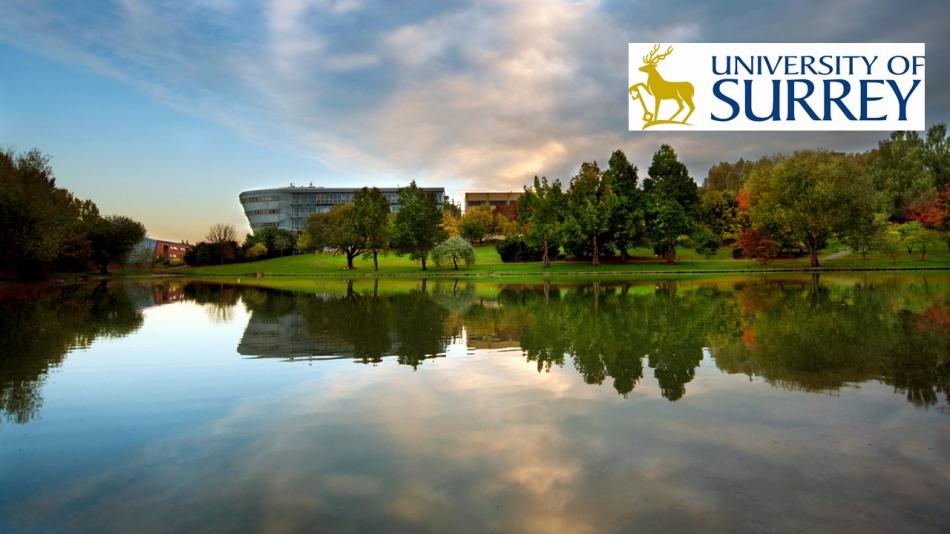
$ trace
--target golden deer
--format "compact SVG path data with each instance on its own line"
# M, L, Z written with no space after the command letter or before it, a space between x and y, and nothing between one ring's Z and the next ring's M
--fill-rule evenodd
M654 98L654 111L652 115L646 114L647 126L661 122L667 123L678 123L685 124L695 109L692 99L694 94L694 86L688 82L673 82L665 80L658 72L656 68L657 64L671 54L673 50L672 45L663 53L659 53L660 44L656 44L648 55L643 56L643 66L638 69L648 74L646 89ZM658 117L660 105L663 100L675 100L678 105L678 109L668 120L660 121ZM673 120L684 110L684 103L689 107L689 111L681 121Z

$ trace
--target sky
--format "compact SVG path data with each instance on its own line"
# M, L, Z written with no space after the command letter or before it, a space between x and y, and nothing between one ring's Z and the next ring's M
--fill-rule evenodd
M103 213L128 215L143 222L153 238L200 240L210 225L222 222L250 231L237 197L242 190L289 185L358 186L400 186L414 180L424 186L444 186L451 197L461 200L466 190L518 191L537 174L568 181L583 160L605 162L620 147L643 170L660 144L671 143L699 183L713 163L805 148L863 150L874 146L886 133L765 133L631 132L627 130L627 42L925 42L927 47L927 123L950 122L950 2L865 0L774 2L757 0L651 2L531 0L427 1L369 0L194 0L187 2L132 0L4 0L0 28L0 146L17 150L38 148L51 156L58 184L96 202Z

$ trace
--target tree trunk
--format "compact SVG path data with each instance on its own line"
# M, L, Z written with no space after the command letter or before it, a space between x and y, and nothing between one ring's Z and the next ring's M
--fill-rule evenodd
M378 251L374 249L373 253L374 271L378 271Z
M453 256L453 262L455 271L456 270L458 270L458 265L457 258Z
M599 266L599 251L598 246L597 237L596 233L592 235L593 251L592 266Z
M819 263L818 254L817 244L814 239L809 239L808 244L808 248L810 260L810 267L820 267Z
M422 257L421 260L422 269L423 271L427 270L426 259L426 257Z
M544 236L543 247L543 267L546 268L550 267L549 250L549 242L547 233L545 232Z
M354 268L353 262L354 254L348 252L346 253L347 261L347 269L349 270L353 270Z
M665 257L665 263L670 264L674 264L675 254L675 250L672 233L668 231L667 238L667 243Z
M627 249L626 244L621 244L620 248L621 256L621 264L626 264L628 259L628 253Z
M108 263L104 264L99 264L100 273L104 275L108 275L109 273L108 267Z

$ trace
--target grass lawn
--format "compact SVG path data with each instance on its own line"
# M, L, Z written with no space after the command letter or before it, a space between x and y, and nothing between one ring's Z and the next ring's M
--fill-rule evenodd
M635 258L625 265L611 258L595 268L587 262L565 260L553 262L550 268L544 269L540 262L518 263L503 263L492 245L476 247L476 263L471 267L462 267L457 272L450 265L438 267L431 262L428 271L422 271L419 263L393 254L379 257L380 273L373 272L372 260L356 259L354 271L345 270L345 257L320 254L310 254L216 266L167 268L161 272L171 274L184 274L202 276L253 276L257 273L268 275L314 276L392 276L447 275L451 276L588 275L614 275L658 273L767 271L772 270L810 270L807 258L772 261L762 266L753 260L731 258L731 248L722 248L713 258L705 258L688 249L680 250L678 261L671 266L652 256L652 251L642 248L630 251ZM928 261L919 261L916 256L901 255L896 261L873 253L864 259L854 254L839 258L822 261L821 270L911 269L928 268L950 269L950 252L943 247L928 254Z

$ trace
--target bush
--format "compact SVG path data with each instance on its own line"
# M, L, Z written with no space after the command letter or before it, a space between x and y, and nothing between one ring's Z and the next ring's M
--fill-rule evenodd
M512 235L496 243L495 248L503 262L515 262L540 261L543 256L543 251L541 246L533 246L528 243L522 235Z
M245 257L251 260L255 260L267 255L268 251L266 245L262 242L257 242L248 248L245 253Z
M777 242L764 233L756 230L749 230L742 233L739 240L739 247L744 257L755 258L758 263L763 264L779 255L779 246Z
M168 260L167 265L171 267L175 267L184 265L185 261L181 258L172 258Z
M434 260L438 266L450 262L454 265L455 270L458 270L458 264L459 260L463 260L466 266L471 266L475 261L475 254L472 245L464 239L455 235L443 241L434 248L431 254Z

